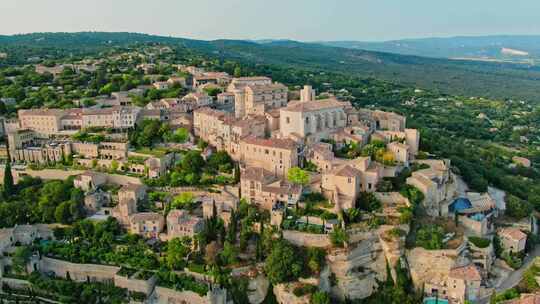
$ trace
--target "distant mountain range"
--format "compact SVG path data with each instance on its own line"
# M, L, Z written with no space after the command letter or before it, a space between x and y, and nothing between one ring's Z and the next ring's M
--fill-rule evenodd
M520 99L540 101L540 66L502 62L493 62L466 60L451 60L437 57L469 57L473 55L485 54L473 49L487 49L487 45L493 44L491 51L507 49L507 56L523 57L523 51L532 56L540 53L540 44L537 37L524 36L522 43L519 37L507 37L496 42L495 38L477 38L484 41L473 43L474 38L455 38L410 40L409 47L391 47L392 43L375 43L370 46L381 45L377 51L358 49L362 46L357 42L305 43L288 40L247 41L239 40L222 40L208 41L130 33L82 32L84 33L39 33L9 36L0 36L0 51L17 52L17 48L48 48L55 47L76 52L91 49L101 50L114 46L124 46L136 43L159 43L175 46L181 46L210 56L255 64L269 64L320 71L327 71L350 74L363 78L376 78L418 88L425 88L456 95L479 96L498 98ZM465 41L470 41L467 51L457 52ZM397 54L397 49L410 50L408 55ZM426 45L426 50L420 53L421 45ZM387 48L381 47L388 44Z
M318 43L329 46L385 52L407 55L441 58L449 58L510 61L527 63L533 60L539 60L540 65L540 35L523 36L517 35L515 36L482 36L439 38L409 39L379 42L343 41L330 41L316 42Z

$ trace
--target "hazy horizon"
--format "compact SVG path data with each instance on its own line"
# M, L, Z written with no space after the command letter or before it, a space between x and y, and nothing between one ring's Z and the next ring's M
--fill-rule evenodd
M540 34L540 19L536 17L540 7L540 2L532 0L519 0L512 3L477 0L473 3L467 0L457 0L450 2L441 2L429 0L417 0L413 3L405 3L401 0L362 1L354 0L330 1L314 0L298 0L294 1L276 0L270 3L262 0L233 0L216 2L209 0L192 1L160 0L152 2L140 0L96 0L92 1L74 0L1 0L0 5L0 34L5 35L40 32L75 32L86 31L129 32L207 40L224 39L255 40L274 39L288 39L302 41L380 41L428 38L444 38L461 36L526 35Z

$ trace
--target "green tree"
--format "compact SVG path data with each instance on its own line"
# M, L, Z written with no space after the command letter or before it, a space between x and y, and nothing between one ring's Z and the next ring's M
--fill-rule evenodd
M532 208L530 204L526 201L522 200L516 196L512 195L509 195L506 201L506 207L505 214L513 218L517 219L521 219L527 216L532 212Z
M56 222L64 224L68 224L70 223L72 218L71 217L72 215L70 211L70 203L69 201L65 201L58 205L55 210L55 218Z
M185 143L189 138L189 132L187 129L183 128L179 128L174 131L172 138L173 141L179 143Z
M198 151L196 151L192 150L192 151L187 152L181 162L181 167L187 174L192 173L197 173L201 171L201 168L203 168L205 164L204 160Z
M208 167L217 172L217 171L224 172L229 172L231 171L233 166L233 162L231 158L226 151L219 151L217 152L212 154L208 159Z
M242 76L242 70L240 66L236 66L238 67L235 67L234 72L234 77L238 77L237 78Z
M171 203L171 209L191 209L193 206L194 201L194 197L193 193L189 192L183 192L176 196Z
M12 259L13 265L12 265L15 272L20 273L24 273L26 270L26 266L29 261L32 254L31 248L27 246L20 246L22 247L17 247L17 248L14 253Z
M310 180L310 176L308 172L298 167L294 167L290 169L289 170L287 176L289 181L294 184L305 186L309 184Z
M345 230L344 230L340 227L336 227L330 234L330 239L333 245L337 247L343 247L348 241L348 236Z
M278 239L273 245L270 253L265 261L264 269L271 283L276 284L296 279L302 273L302 265L301 260L297 255L294 248L286 241L282 239Z
M330 304L331 302L331 300L329 294L325 292L321 291L317 291L311 296L311 300L310 303L313 304Z
M172 269L178 270L182 270L185 265L185 259L190 252L191 239L189 237L181 238L174 238L167 242L166 261L168 267Z
M6 196L7 197L12 196L10 195L14 194L15 190L14 182L11 170L11 165L9 161L8 161L5 166L4 175L3 189Z
M225 265L229 265L234 264L237 262L238 250L234 245L227 241L225 241L224 244L223 249L220 254L221 260Z

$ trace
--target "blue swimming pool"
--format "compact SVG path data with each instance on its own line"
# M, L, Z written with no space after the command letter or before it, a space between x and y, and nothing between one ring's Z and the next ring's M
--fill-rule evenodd
M444 299L440 299L440 298L437 299L433 297L428 297L430 298L425 298L423 302L425 304L447 304L449 303L448 300Z

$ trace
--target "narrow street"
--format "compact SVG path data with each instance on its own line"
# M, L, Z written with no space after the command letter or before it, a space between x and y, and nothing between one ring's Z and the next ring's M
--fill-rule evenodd
M516 286L520 281L523 274L530 266L533 262L536 257L540 255L540 246L536 246L536 247L524 260L523 266L519 269L511 273L511 275L498 286L496 288L496 292L499 293Z
M522 267L517 270L513 272L503 281L495 288L497 294L501 293L516 286L520 281L525 271L531 266L534 261L536 257L540 256L540 246L536 246L536 247L524 260ZM491 295L490 295L476 301L479 304L485 304L489 303Z

